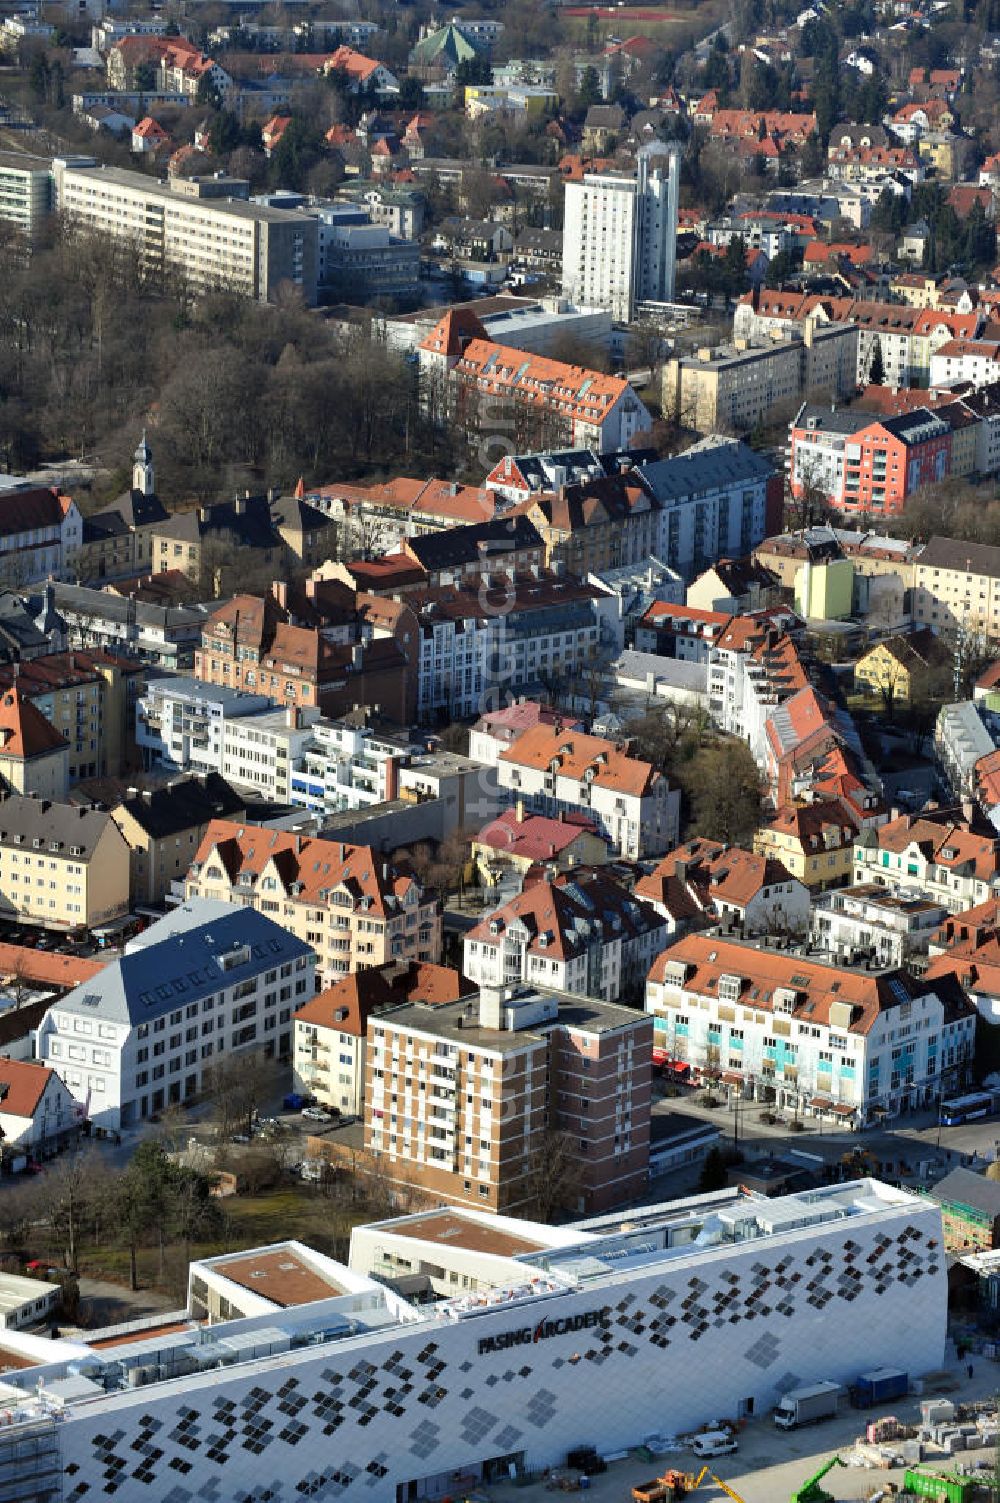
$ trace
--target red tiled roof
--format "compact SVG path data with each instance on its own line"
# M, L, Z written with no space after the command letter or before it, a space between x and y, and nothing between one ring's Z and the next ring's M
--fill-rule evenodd
M367 897L371 914L384 917L397 909L411 888L419 888L415 878L390 867L371 847L318 838L305 837L225 820L212 820L193 860L202 870L216 859L232 884L242 873L254 882L269 868L287 897L295 884L298 901L326 903L326 894L343 887L355 898Z
M587 951L594 942L605 943L614 936L626 940L663 926L666 921L647 904L640 901L601 869L584 873L564 873L550 880L541 880L478 922L466 935L466 939L495 946L502 943L501 933L516 921L529 931L528 950L562 961Z
M342 72L362 83L368 81L381 65L378 61L369 58L346 45L340 45L324 63L324 72Z
M0 1055L0 1112L24 1119L32 1119L41 1099L55 1072L51 1069L38 1063L11 1059Z
M501 394L515 394L520 401L539 407L557 406L561 415L591 423L603 422L615 406L630 390L627 380L575 365L494 343L484 338L474 338L465 347L455 367L460 374L474 381L478 389ZM429 348L425 340L421 348Z
M487 339L486 330L476 315L470 310L455 307L445 314L420 344L419 349L457 359L472 339Z
M593 785L611 788L620 793L642 797L647 795L660 775L649 763L630 757L624 747L598 737L538 724L521 734L510 748L501 753L500 761L547 770L555 763L556 775L580 780L588 770L593 772Z
M65 748L68 744L63 736L23 693L17 682L0 694L0 756L26 760Z
M740 980L740 1001L761 1011L775 1011L777 990L792 994L796 999L791 1016L807 1019L810 1024L829 1026L836 1007L846 1006L850 1020L842 1023L846 1032L863 1035L869 1033L883 1011L905 1003L921 992L921 984L904 972L874 974L832 964L821 964L799 955L753 948L712 935L688 935L656 957L648 977L651 982L664 984L666 967L675 963L688 966L690 975L681 983L665 983L679 986L685 993L717 997L721 976L736 977ZM971 1004L966 1004L966 1011L972 1013Z
M674 889L680 888L695 912L711 912L719 902L743 909L766 887L790 882L794 879L781 862L773 858L698 837L679 847L662 859L654 870L640 880L635 889L636 895L652 901L660 901L673 913Z
M69 990L91 979L105 968L105 961L38 950L31 947L12 944L0 944L0 978L7 979L12 978L22 983L36 985L40 988L60 988Z
M517 809L507 809L484 827L475 838L475 844L490 847L500 854L535 861L544 861L559 856L584 834L596 835L597 829L593 822L580 815L569 815L563 820L532 814L519 815Z

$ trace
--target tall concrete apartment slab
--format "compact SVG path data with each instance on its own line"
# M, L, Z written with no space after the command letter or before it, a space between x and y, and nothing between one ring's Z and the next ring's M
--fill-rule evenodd
M563 292L579 306L610 308L616 321L630 322L640 302L670 302L674 292L680 161L680 149L673 143L652 142L639 149L635 175L613 172L586 174L582 183L567 183L565 190L563 249Z

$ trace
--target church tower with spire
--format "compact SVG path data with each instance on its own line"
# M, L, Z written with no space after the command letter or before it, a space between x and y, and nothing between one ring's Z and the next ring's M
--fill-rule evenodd
M144 496L151 496L155 494L155 476L151 450L146 438L146 434L144 429L141 441L134 454L132 489Z

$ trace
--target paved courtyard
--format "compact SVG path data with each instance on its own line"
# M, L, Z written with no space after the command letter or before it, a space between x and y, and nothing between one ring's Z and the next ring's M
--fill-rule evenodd
M709 1465L747 1503L784 1503L834 1452L847 1459L871 1414L846 1408L832 1421L787 1433L776 1430L769 1414L749 1422L741 1435L739 1454L719 1457ZM690 1451L678 1452L650 1463L630 1458L612 1464L604 1475L592 1478L586 1494L595 1503L629 1503L632 1487L673 1466L698 1473L703 1465ZM1000 1385L1000 1366L981 1358L973 1358L974 1376L968 1379L965 1363L958 1364L952 1349L945 1377L939 1384L928 1384L925 1396L947 1396L955 1402L994 1398ZM836 1468L824 1480L824 1487L841 1503L854 1503L871 1497L890 1480L901 1486L904 1470ZM494 1503L537 1503L561 1495L540 1482L521 1488L508 1483L476 1488L466 1496ZM920 1397L913 1396L877 1411L896 1415L903 1421L919 1421ZM947 1470L959 1462L993 1461L993 1448L965 1453L941 1465ZM707 1503L725 1498L723 1491L707 1478L696 1496ZM665 1433L668 1429L669 1399L665 1394ZM864 1365L863 1354L859 1354L859 1371Z

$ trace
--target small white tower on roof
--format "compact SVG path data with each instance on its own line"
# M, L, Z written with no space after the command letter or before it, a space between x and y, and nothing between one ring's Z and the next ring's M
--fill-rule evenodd
M143 430L142 439L134 454L132 488L145 496L152 496L155 492L155 476L151 450L146 438L145 430Z

